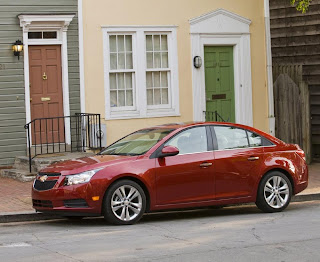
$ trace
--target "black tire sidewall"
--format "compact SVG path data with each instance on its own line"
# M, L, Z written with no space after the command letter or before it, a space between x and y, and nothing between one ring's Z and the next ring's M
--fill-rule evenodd
M262 211L271 213L274 212L280 212L284 210L289 204L291 200L292 194L292 184L289 178L281 172L279 171L273 171L267 174L262 178L258 188L256 204ZM267 181L274 176L278 176L282 178L287 182L289 190L289 197L287 202L283 207L279 208L274 208L269 205L265 199L264 194L264 188Z
M103 208L104 216L107 221L112 224L119 225L130 225L135 223L139 221L143 215L145 211L146 207L146 196L144 191L139 184L133 181L129 180L125 179L127 180L120 180L111 185L107 191L103 202ZM142 200L142 206L140 214L134 219L130 221L123 221L117 218L114 214L111 207L111 200L112 196L116 190L120 187L125 185L129 185L132 186L138 190L141 196Z

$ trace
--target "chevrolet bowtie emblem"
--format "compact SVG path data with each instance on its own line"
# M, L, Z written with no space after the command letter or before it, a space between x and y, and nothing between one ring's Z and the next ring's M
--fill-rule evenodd
M48 176L46 175L42 176L38 179L42 182L45 182L47 180Z

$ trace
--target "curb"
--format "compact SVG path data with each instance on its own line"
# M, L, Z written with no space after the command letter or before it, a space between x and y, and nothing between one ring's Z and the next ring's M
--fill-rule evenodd
M19 222L40 221L50 220L61 219L65 219L64 217L52 214L38 213L34 211L21 211L23 212L2 213L0 213L0 224L2 223ZM316 194L311 194L299 195L293 196L291 202L305 202L309 201L320 200L320 193L314 193ZM246 205L250 204L252 203L248 203Z

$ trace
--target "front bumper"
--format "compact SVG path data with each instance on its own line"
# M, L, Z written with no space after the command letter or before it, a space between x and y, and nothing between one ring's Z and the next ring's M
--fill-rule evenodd
M37 177L33 185L32 192L33 208L37 211L54 213L64 215L101 215L101 208L104 192L98 185L98 187L94 186L95 182L91 181L88 183L69 186L64 185L65 176L59 176L53 177L48 177L48 180L41 183ZM55 184L52 188L47 189L45 185L39 189L39 183ZM37 184L35 189L36 182Z

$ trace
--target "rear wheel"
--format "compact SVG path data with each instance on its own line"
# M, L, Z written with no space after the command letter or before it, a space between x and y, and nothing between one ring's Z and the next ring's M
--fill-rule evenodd
M279 212L285 209L289 204L291 199L292 193L292 186L290 181L287 176L282 173L278 171L273 171L268 174L264 177L262 179L260 183L257 195L257 199L256 204L258 208L265 212Z
M104 216L107 221L113 224L117 224L126 225L133 224L139 221L143 215L145 211L146 207L146 197L144 192L140 185L130 180L120 180L111 186L108 190L104 200Z

